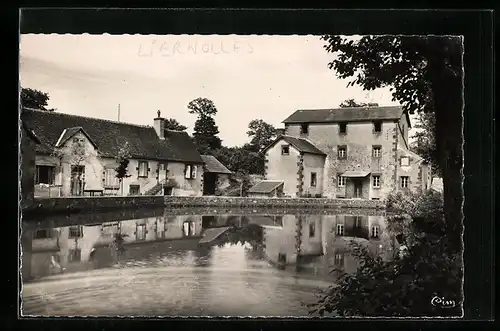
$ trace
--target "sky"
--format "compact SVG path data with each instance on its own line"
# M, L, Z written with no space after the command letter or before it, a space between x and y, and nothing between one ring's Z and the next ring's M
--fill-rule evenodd
M254 119L261 119L279 128L283 127L282 121L297 109L335 108L344 100L350 98L365 102L374 102L380 105L397 105L387 88L367 92L356 86L347 88L348 80L339 79L327 66L334 56L323 49L324 42L317 36L306 36L170 35L166 36L144 35L61 35L23 34L20 43L20 81L22 87L38 89L50 95L49 107L56 108L58 112L118 121L118 108L120 108L120 121L129 123L152 126L159 109L163 118L174 118L187 127L191 135L196 116L188 113L187 104L195 98L204 97L211 99L219 110L215 118L220 131L219 135L225 146L240 146L249 141L247 134L249 122Z

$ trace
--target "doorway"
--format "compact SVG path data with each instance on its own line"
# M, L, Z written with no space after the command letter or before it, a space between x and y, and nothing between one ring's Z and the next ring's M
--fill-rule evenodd
M216 173L204 173L203 182L203 195L215 195L216 191L216 187L217 175Z
M71 195L76 196L81 196L83 195L85 182L84 180L85 170L85 166L81 165L74 165L72 166L71 167Z
M354 184L354 198L362 198L362 187L363 189L362 181L358 179L354 179L356 180L353 180Z

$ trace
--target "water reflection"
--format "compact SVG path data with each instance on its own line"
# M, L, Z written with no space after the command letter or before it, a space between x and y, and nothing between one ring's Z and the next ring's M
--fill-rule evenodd
M52 228L49 222L25 224L22 237L23 256L22 263L24 314L80 315L214 315L295 316L307 315L307 309L300 304L314 299L314 292L335 282L335 275L330 272L333 267L348 272L354 272L359 264L349 252L349 242L355 241L367 246L373 253L389 259L395 250L395 242L386 230L383 216L326 214L196 215L173 215L164 210L154 216L115 221L111 220L97 224L83 224Z

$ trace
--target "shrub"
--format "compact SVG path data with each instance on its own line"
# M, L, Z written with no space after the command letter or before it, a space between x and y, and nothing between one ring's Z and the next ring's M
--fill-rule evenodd
M340 274L339 282L320 294L318 302L308 305L312 314L334 313L341 316L419 317L429 316L460 316L462 312L461 307L462 297L461 293L462 275L461 258L459 254L450 255L447 250L448 242L444 230L444 219L442 194L435 191L391 194L386 201L387 209L393 214L387 218L388 230L407 246L407 250L402 254L389 261L385 261L357 244L352 244L352 255L359 260L360 264L355 274ZM445 307L431 304L434 297L455 301L455 305Z

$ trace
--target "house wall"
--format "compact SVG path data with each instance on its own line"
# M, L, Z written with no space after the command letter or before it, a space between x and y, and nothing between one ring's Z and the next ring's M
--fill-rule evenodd
M415 191L421 189L425 190L426 188L430 188L430 184L431 180L430 170L428 165L424 163L422 159L414 154L400 148L397 153L399 166L397 172L397 191L403 191L408 190ZM401 176L409 176L409 185L406 189L401 187ZM401 158L409 156L409 166L405 166L401 165Z
M312 196L322 195L323 189L324 165L325 157L321 155L310 154L306 153L303 156L303 194L307 195L309 194ZM314 171L316 174L316 187L311 186L311 175Z
M265 258L272 263L278 263L280 254L286 254L286 264L294 264L297 259L297 230L296 217L293 215L283 215L283 219L282 221L283 227L264 227L264 236L263 243L265 248L264 251Z
M301 225L302 231L300 231L301 239L301 244L300 255L304 256L313 255L311 256L319 255L323 254L322 237L323 239L322 232L323 228L322 223L322 215L301 215L296 218L302 223ZM310 229L312 225L313 229Z
M272 147L266 152L265 178L268 180L279 180L284 181L284 186L283 191L285 196L296 197L299 192L299 179L302 184L301 173L299 170L299 164L301 161L301 155L296 149L290 146L289 151L289 155L281 155L282 145L288 145L285 141L280 141Z
M30 138L24 130L21 133L21 144L20 148L21 166L21 204L22 208L29 206L33 203L34 195L35 162L36 158L35 152L36 144L34 140Z
M390 192L395 185L396 155L395 154L398 125L392 121L382 122L382 133L373 133L373 122L355 122L347 124L347 134L339 134L339 123L317 124L310 124L307 138L300 134L300 125L286 125L286 134L295 137L302 137L308 139L317 147L327 154L323 180L323 194L327 197L336 197L339 190L339 196L344 196L348 194L348 187L338 190L337 183L337 175L349 170L368 171L381 176L381 188L376 191L369 189L368 198L383 198ZM338 148L341 144L347 147L347 159L338 159L337 154ZM382 149L380 158L372 158L372 149L374 145L379 145ZM363 182L364 190L367 184ZM371 187L371 179L369 187Z

